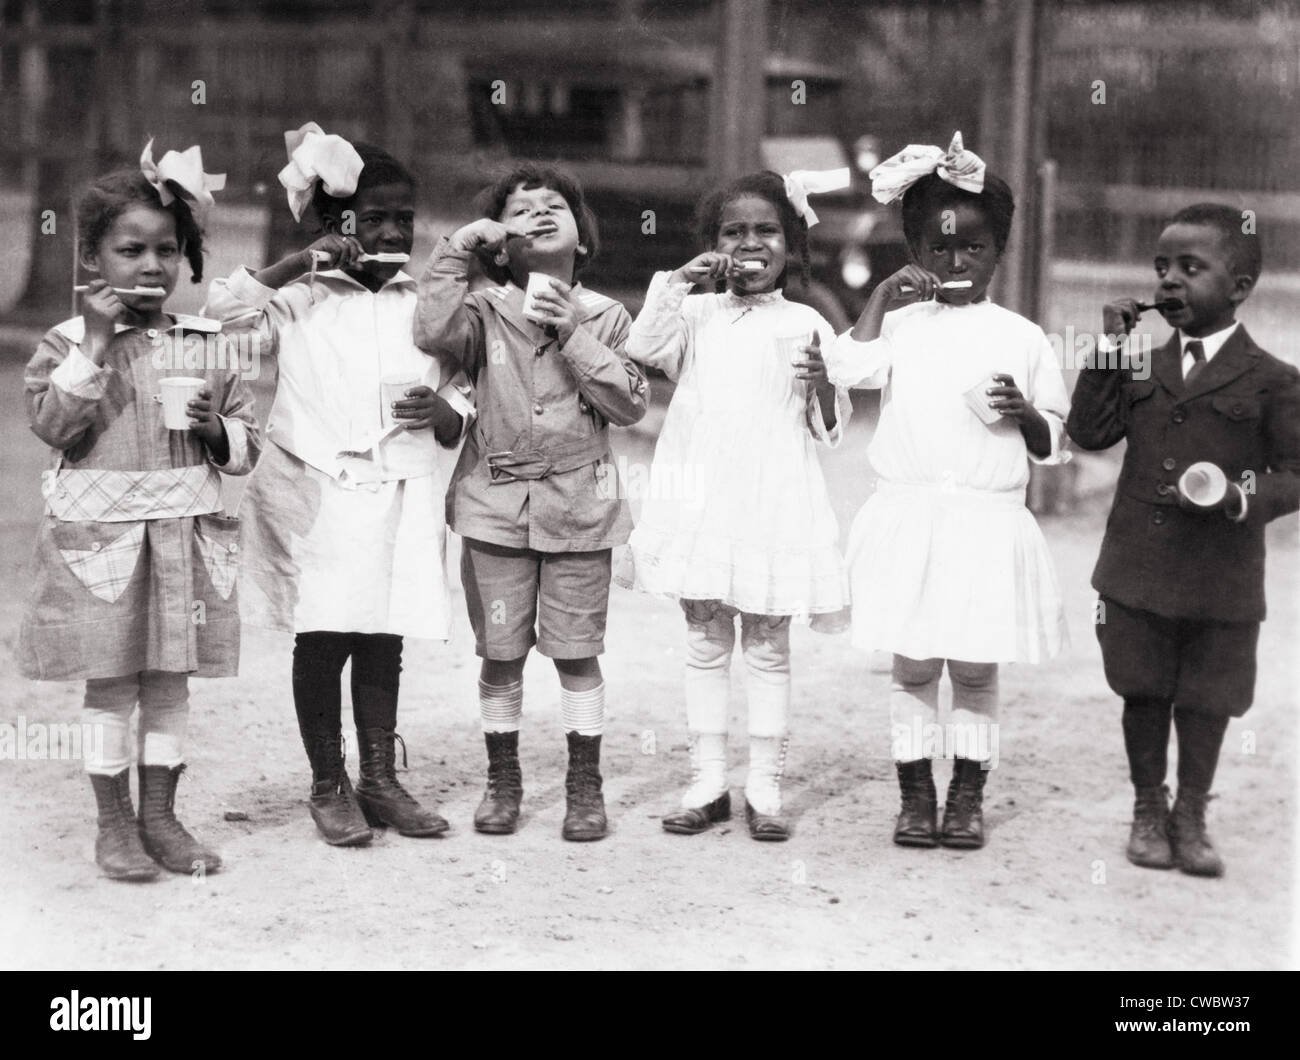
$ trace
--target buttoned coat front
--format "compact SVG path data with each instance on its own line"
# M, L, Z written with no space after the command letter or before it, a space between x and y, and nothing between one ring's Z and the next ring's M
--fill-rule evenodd
M1172 618L1234 622L1261 621L1264 617L1265 526L1270 520L1300 509L1300 371L1263 351L1240 325L1190 385L1184 385L1179 335L1154 353L1149 379L1131 367L1089 367L1080 372L1066 429L1080 449L1102 450L1124 439L1127 447L1092 584L1101 594L1128 606ZM1176 484L1191 463L1211 461L1247 493L1248 518L1235 524L1220 511L1189 511L1179 507Z

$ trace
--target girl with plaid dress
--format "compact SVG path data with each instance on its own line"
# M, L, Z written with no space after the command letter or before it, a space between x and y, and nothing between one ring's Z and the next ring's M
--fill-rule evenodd
M153 880L161 866L174 872L215 871L221 858L186 831L172 812L188 718L188 676L232 676L238 668L239 630L236 598L237 523L222 514L220 473L248 474L261 448L251 398L215 321L165 314L162 306L176 284L182 256L190 263L193 283L201 280L203 236L195 213L225 181L203 173L198 147L166 154L156 165L147 146L139 169L120 170L94 180L80 202L77 218L81 265L96 277L85 290L83 313L49 330L26 369L25 388L31 429L51 448L52 468L44 473L45 514L38 533L34 585L22 626L18 655L24 675L39 680L85 680L84 720L94 737L84 760L99 808L96 862L110 879ZM162 380L169 376L195 376L203 385L187 406L188 430L168 429L158 397ZM139 814L133 808L129 787L129 717L138 708Z

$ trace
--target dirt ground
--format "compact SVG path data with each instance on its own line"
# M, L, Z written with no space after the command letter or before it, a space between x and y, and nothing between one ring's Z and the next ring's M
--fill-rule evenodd
M1089 581L1106 509L1096 497L1077 511L1042 521L1067 595L1073 647L1049 666L1004 668L1000 758L987 790L988 845L983 851L905 850L889 842L898 797L888 748L887 679L851 650L847 639L795 629L793 735L785 790L795 836L786 844L756 844L739 818L698 837L667 836L658 825L689 776L680 686L683 623L673 605L615 589L605 667L610 711L603 766L613 834L595 845L562 842L564 741L558 725L558 684L550 664L534 657L527 670L522 744L526 816L514 837L481 836L470 825L484 780L471 639L458 592L456 637L450 645L408 642L399 723L410 749L409 789L452 820L452 832L437 841L382 835L367 849L331 849L318 839L306 809L308 774L290 703L290 637L246 629L241 677L193 683L189 766L177 801L184 820L222 851L228 867L202 880L174 876L145 886L100 879L93 861L94 801L77 761L0 761L0 965L9 968L724 968L1246 969L1294 967L1297 574L1300 570L1295 521L1273 524L1269 541L1270 618L1263 627L1256 706L1229 729L1209 822L1229 871L1218 881L1134 868L1123 856L1131 804L1116 699L1104 684L1092 623ZM0 434L5 502L0 527L0 722L76 722L80 685L30 683L17 676L12 653L25 594L43 451L25 426L19 361L0 362ZM871 418L860 416L843 448L824 461L845 531L872 482L864 453ZM732 713L732 787L744 784L744 712L736 679ZM630 461L649 461L653 435L629 430L616 443ZM1104 485L1110 464L1085 464L1081 482Z

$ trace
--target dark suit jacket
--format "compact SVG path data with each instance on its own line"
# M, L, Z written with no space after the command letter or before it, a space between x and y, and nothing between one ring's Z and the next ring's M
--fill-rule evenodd
M1179 335L1154 353L1151 379L1133 379L1133 369L1086 368L1079 374L1067 423L1068 434L1081 449L1100 450L1126 438L1127 448L1092 585L1102 594L1130 606L1169 617L1227 621L1260 621L1264 616L1264 526L1269 520L1300 509L1300 371L1259 348L1240 325L1189 387L1183 387ZM1222 512L1187 512L1178 507L1175 485L1185 468L1198 461L1213 461L1233 481L1248 489L1253 475L1254 493L1248 495L1248 518L1234 525Z

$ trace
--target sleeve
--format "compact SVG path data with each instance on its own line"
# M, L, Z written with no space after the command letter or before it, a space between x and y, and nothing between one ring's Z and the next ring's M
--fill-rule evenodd
M593 320L579 326L559 352L576 378L579 391L586 400L616 426L629 426L640 421L646 413L649 400L649 387L644 373L625 351L631 326L631 317L621 304L607 311L598 318L602 330L610 329L610 345L605 345L589 327ZM612 326L606 323L612 316Z
M311 304L311 293L306 284L295 282L277 291L257 281L242 265L229 278L216 280L211 284L203 315L219 320L223 326L223 331L243 334L254 333L259 339L258 352L273 357L278 353L278 338L281 327L303 316Z
M452 247L448 238L444 236L439 241L418 285L418 298L414 321L414 341L419 348L433 354L449 354L471 379L476 378L484 344L484 323L481 309L468 289L468 273L469 253Z
M217 469L228 475L246 475L253 469L261 452L262 444L261 432L254 414L254 398L246 382L237 371L228 376L219 415L225 428L229 452L227 461L223 464L211 461Z
M1254 494L1249 496L1246 517L1248 523L1265 522L1300 510L1300 372L1293 366L1285 364L1280 366L1284 375L1267 404L1262 423L1267 455L1266 473L1257 476Z
M882 323L881 336L867 342L853 340L851 330L840 335L831 345L824 356L827 364L828 377L835 386L844 388L881 389L888 384L894 353L892 334L895 329L891 314L886 314Z
M852 415L852 405L847 389L836 385L835 408L835 423L831 428L826 427L820 403L817 398L815 388L808 386L805 422L814 440L828 448L837 448L842 441L844 429ZM816 328L822 350L827 351L834 345L836 338L833 327L818 314L816 318Z
M24 382L30 424L33 431L45 444L59 450L70 449L97 419L99 403L115 370L106 366L96 366L71 339L55 328L45 335L25 371Z
M1065 420L1071 406L1062 373L1054 352L1045 335L1037 328L1031 356L1027 398L1048 424L1051 447L1048 456L1039 458L1032 453L1028 454L1031 463L1047 466L1069 463L1073 455L1066 445Z
M674 382L679 378L689 341L688 326L682 311L684 302L692 286L688 283L673 284L669 282L670 272L658 272L653 278L642 309L631 328L627 341L627 356L638 363L661 371Z
M1123 370L1117 366L1101 366L1107 358L1097 358L1097 364L1082 366L1076 381L1065 424L1066 431L1070 439L1083 450L1092 451L1108 449L1126 436L1127 429L1127 412L1122 394Z

